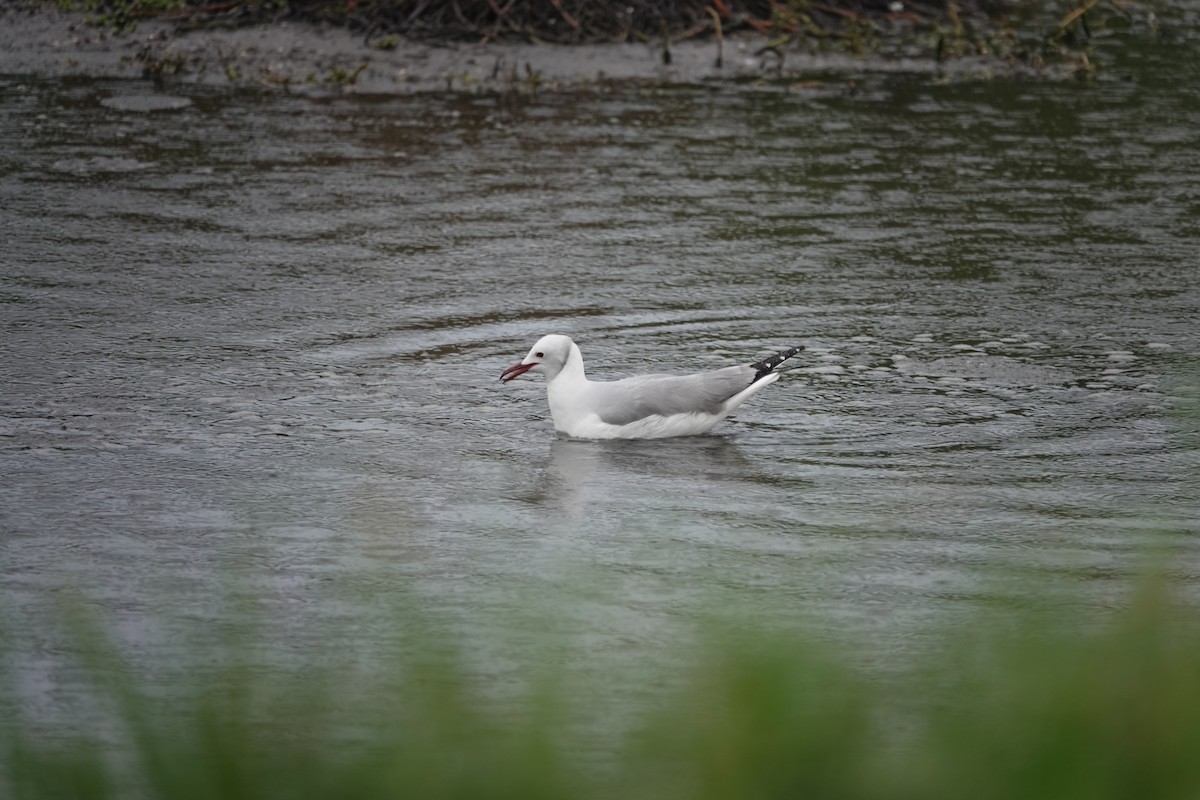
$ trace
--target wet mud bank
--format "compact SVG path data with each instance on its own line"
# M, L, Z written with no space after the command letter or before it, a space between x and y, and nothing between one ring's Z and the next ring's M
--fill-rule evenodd
M990 77L1028 68L990 53L941 61L926 53L866 55L795 44L775 47L765 36L746 31L721 38L699 37L669 43L670 57L666 59L663 41L565 45L503 41L481 43L418 41L395 37L371 38L328 24L288 21L244 27L188 29L172 19L144 19L130 32L120 33L90 24L84 13L9 3L0 6L0 74L49 77L146 78L173 83L402 94L433 91L528 92L634 83L659 85L747 81L802 82L818 75L846 77L865 72L916 72L934 75ZM1038 66L1039 74L1069 74L1079 66L1073 62L1058 66Z

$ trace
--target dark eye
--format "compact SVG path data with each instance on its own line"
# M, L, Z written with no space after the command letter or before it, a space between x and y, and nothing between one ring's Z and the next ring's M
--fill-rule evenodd
M544 357L544 353L540 352L536 352L538 353L535 353L535 357L539 358L543 358Z

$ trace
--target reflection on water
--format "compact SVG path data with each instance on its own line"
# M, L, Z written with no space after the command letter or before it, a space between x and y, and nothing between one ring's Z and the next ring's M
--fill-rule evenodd
M164 97L140 83L0 81L0 224L3 228L0 394L0 593L28 701L50 717L77 685L54 657L56 598L76 590L100 609L138 664L170 664L181 641L214 641L229 624L234 599L269 619L262 658L287 666L329 647L370 655L385 633L369 620L397 597L417 597L475 646L482 668L500 674L523 640L515 629L562 621L597 663L649 664L714 607L765 625L805 621L851 641L882 662L920 649L919 630L1003 594L1114 605L1149 544L1165 546L1177 574L1196 571L1196 421L1176 410L1195 386L1200 117L1195 67L1162 52L1129 66L1130 79L1066 85L1003 82L938 86L901 76L864 79L858 96L775 87L550 96L513 103L483 97L319 98L179 91ZM501 386L494 378L541 334L559 331L582 342L592 377L716 368L797 343L808 346L797 368L703 439L592 443L554 438L540 381ZM1039 593L1013 592L1011 578L1033 579Z
M605 512L615 500L619 503L623 488L631 481L645 480L656 484L655 493L670 495L669 482L681 482L690 488L708 481L726 481L734 483L754 480L756 475L752 462L745 458L735 443L718 435L669 439L656 447L652 440L609 441L595 442L559 438L551 443L539 502L563 512L569 517L585 522Z

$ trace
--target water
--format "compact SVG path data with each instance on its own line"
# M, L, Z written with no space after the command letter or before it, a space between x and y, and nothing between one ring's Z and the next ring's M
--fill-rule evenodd
M1184 46L1126 52L1096 83L937 82L886 73L800 86L702 87L547 95L536 98L293 96L93 80L0 82L0 227L3 231L0 380L0 591L13 671L29 716L75 724L71 705L83 682L62 655L63 604L81 597L153 684L252 612L264 665L286 672L347 659L367 672L396 625L394 608L416 600L441 629L465 641L478 669L502 682L546 629L567 637L590 669L649 664L668 675L697 621L716 611L745 622L848 639L869 664L921 654L926 630L995 603L1119 605L1149 551L1186 581L1198 575L1196 362L1200 344L1200 77ZM720 367L804 343L800 366L705 438L593 444L554 438L540 378L499 385L497 375L547 331L574 335L595 378Z

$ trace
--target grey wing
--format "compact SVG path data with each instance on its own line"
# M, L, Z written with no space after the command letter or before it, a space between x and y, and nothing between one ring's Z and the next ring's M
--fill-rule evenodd
M609 424L621 425L654 415L667 416L686 413L719 413L726 400L749 386L754 381L755 371L751 366L734 366L710 372L684 376L651 375L593 384L595 408L602 421Z

